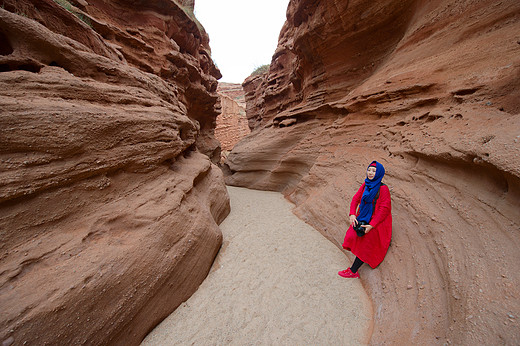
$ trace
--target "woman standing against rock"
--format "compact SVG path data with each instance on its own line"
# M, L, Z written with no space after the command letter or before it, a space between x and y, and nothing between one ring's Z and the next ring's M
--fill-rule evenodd
M359 278L358 270L363 263L367 263L373 268L377 267L383 260L387 252L390 243L392 232L391 202L390 193L388 187L382 182L385 172L384 166L375 160L367 167L366 177L365 181L354 196L350 205L350 226L346 233L343 245L344 248L352 252L356 257L351 267L347 269L338 272L339 275L346 278Z

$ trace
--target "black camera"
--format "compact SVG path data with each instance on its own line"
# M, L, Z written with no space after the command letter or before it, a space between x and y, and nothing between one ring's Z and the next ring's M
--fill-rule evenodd
M359 237L360 235L360 237L365 235L365 228L360 226L364 225L368 225L369 223L362 221L357 220L357 225L353 226L353 228L356 232Z

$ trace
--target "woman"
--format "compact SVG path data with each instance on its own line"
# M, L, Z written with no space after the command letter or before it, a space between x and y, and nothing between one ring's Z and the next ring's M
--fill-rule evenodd
M384 176L385 172L383 165L374 160L367 168L366 177L365 181L354 196L350 205L350 226L346 233L343 245L344 248L352 252L356 257L351 267L337 273L344 278L359 278L358 270L361 265L366 262L373 268L377 267L383 260L387 252L390 243L392 231L391 202L389 188L381 182ZM354 229L354 227L359 228L358 234ZM357 227L358 223L361 228Z

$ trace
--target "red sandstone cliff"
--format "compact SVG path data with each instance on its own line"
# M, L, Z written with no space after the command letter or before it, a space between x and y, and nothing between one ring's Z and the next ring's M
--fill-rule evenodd
M229 202L221 172L215 165L220 157L219 144L213 135L217 114L217 79L221 75L209 56L208 36L191 15L189 6L181 7L174 1L61 1L64 7L51 0L3 0L0 10L0 340L5 344L59 345L80 344L138 344L149 330L191 295L205 277L222 241L218 224L229 212Z
M386 260L376 269L361 268L361 277L373 301L374 315L373 344L519 344L520 290L520 273L517 269L520 258L520 4L515 0L501 1L367 1L292 0L268 74L247 79L243 84L246 91L247 115L254 131L234 148L227 160L229 184L281 191L296 204L295 213L340 247L348 222L348 207L351 198L363 180L366 166L372 159L385 164L393 202L394 234Z
M240 84L224 83L219 83L217 91L219 93L221 105L221 112L218 116L216 121L215 138L218 139L221 145L222 153L222 157L225 158L234 145L245 136L250 133L245 110L245 96L243 88Z

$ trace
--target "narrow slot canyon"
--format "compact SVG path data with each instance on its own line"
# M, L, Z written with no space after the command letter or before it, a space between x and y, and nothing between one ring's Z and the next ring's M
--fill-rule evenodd
M345 268L347 262L342 252L313 228L296 217L291 211L293 205L277 192L254 190L228 186L231 203L231 213L220 225L223 235L223 244L208 276L195 293L150 333L143 342L141 346L194 344L198 345L251 344L267 345L282 344L308 344L353 345L367 344L370 337L372 314L370 301L359 280L346 280L338 276L332 268Z
M315 344L425 345L520 344L520 211L520 2L512 1L441 0L371 1L289 0L271 60L241 81L228 81L216 64L212 32L198 19L195 0L110 1L98 0L0 0L0 317L1 345L122 345L194 343L244 344L250 332L257 336L255 344ZM391 243L383 262L375 268L363 265L356 280L337 276L356 256L341 247L349 224L349 206L373 159L384 165L391 198L393 226ZM182 330L154 332L154 328L170 323ZM347 331L354 318L362 320L355 332ZM250 292L254 305L247 307Z

